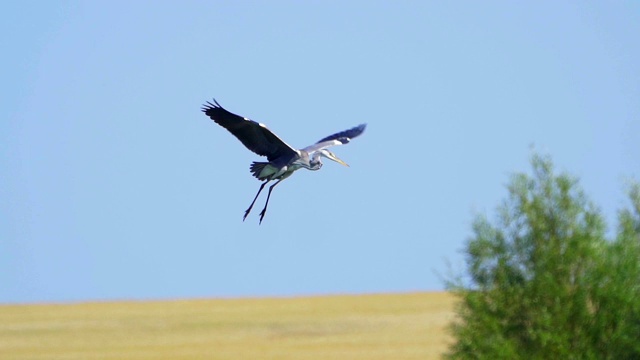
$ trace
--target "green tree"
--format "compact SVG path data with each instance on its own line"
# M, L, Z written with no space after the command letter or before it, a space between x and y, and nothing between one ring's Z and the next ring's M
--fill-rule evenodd
M508 198L499 208L495 225L480 215L473 223L473 236L465 245L467 276L448 282L448 288L458 295L457 321L451 326L455 340L447 357L454 359L573 359L619 359L640 358L640 186L631 186L632 210L620 211L618 236L607 242L603 217L578 186L576 179L566 174L555 175L550 158L534 155L532 159L533 175L515 174L508 186Z
M601 258L602 264L594 274L593 284L590 290L593 314L593 322L591 326L591 339L599 358L624 359L640 359L640 184L635 184L630 187L629 195L632 205L632 210L624 210L619 212L617 237L609 246L605 255Z

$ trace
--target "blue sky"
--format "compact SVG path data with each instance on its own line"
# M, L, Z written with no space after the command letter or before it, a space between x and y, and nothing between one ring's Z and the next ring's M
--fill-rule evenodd
M475 213L491 214L506 195L505 185L513 172L528 171L531 148L552 156L557 168L578 176L584 189L613 226L617 209L626 205L624 182L640 176L640 2L530 2L252 1L140 1L24 2L3 3L0 39L3 44L0 127L0 302L34 302L326 294L441 290L448 263L462 270L461 246L471 234L470 225ZM366 134L333 151L352 166L348 169L330 161L318 173L301 170L275 188L264 224L257 226L264 195L244 223L241 217L261 184L248 173L249 163L261 159L200 112L200 105L214 97L229 110L264 123L292 146L304 147L329 134L368 122Z

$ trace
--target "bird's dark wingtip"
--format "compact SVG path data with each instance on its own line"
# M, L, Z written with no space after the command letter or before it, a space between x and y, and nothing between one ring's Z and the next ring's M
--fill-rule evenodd
M347 131L347 136L351 137L349 138L354 138L360 135L365 131L367 124L365 123L363 123Z
M223 109L221 105L217 102L215 98L213 98L213 103L209 102L211 101L206 101L206 105L205 103L201 108L202 111L206 113L207 113L207 111L215 109Z

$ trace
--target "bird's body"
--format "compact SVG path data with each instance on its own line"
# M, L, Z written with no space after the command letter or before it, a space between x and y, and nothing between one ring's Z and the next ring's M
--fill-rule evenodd
M299 157L292 161L286 161L286 159L276 159L276 161L270 162L253 162L250 167L250 169L253 175L260 180L264 180L269 179L274 180L280 178L285 178L289 176L295 171L302 168L314 171L320 169L323 165L320 159L320 153L316 152L310 157L309 153L303 150L299 150Z
M220 106L214 99L214 104L208 102L203 106L202 111L218 124L225 128L235 136L250 150L259 155L267 157L268 162L253 162L250 167L251 174L258 179L264 181L250 206L246 211L243 220L247 217L264 186L272 180L277 180L270 188L264 208L260 214L260 223L265 215L271 193L274 187L299 169L318 170L322 167L322 156L346 166L349 166L325 148L345 144L365 131L366 124L361 125L326 137L314 144L302 149L296 149L288 145L263 125L252 120L233 114Z

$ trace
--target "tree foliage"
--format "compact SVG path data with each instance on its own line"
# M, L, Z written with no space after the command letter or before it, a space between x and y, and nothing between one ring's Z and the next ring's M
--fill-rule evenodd
M621 359L640 358L640 185L632 185L629 192L632 208L619 213L617 237L607 240L604 218L579 187L576 179L566 174L555 175L550 158L534 155L532 159L533 175L515 174L508 185L508 198L498 209L497 220L493 223L480 215L473 224L473 236L465 245L467 277L450 281L447 287L459 296L458 319L451 328L455 339L448 355L450 359L552 359Z

